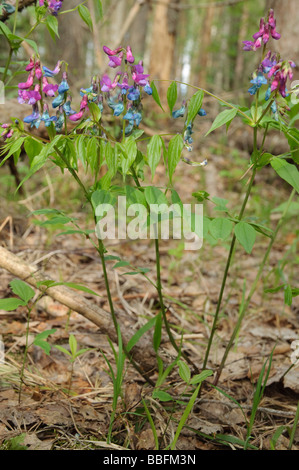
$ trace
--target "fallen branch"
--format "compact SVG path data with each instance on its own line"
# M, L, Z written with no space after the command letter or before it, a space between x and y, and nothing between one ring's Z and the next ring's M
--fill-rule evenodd
M110 313L88 300L84 297L65 286L56 286L46 289L46 294L57 301L83 316L99 327L102 333L107 335L113 342L118 342ZM11 252L0 246L0 268L2 268L36 288L38 283L50 279L35 266L30 265ZM145 373L152 371L156 368L156 356L152 344L152 339L150 334L144 334L140 339L138 345L133 348L131 352L134 360ZM128 316L121 312L117 312L118 322L120 326L124 343L126 344L134 333L128 324ZM40 286L38 289L42 291L44 287Z

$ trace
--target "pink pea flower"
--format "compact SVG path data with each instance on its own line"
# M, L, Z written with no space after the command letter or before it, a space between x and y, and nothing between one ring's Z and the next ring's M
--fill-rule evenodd
M134 63L135 59L132 53L132 51L130 47L131 46L127 46L126 51L126 58L129 63Z
M114 56L118 54L122 51L122 47L120 47L114 50L109 49L107 46L103 46L103 49L105 53L109 56Z
M115 68L120 66L122 62L123 54L123 52L122 52L117 56L111 56L109 57L109 61L108 66L112 67L110 68Z
M26 66L25 70L27 71L31 71L34 67L35 66L34 57L31 57L30 60L29 64Z
M18 88L21 89L29 89L33 84L34 77L35 71L35 70L33 69L31 70L26 82L22 82L18 84Z
M84 95L81 101L80 106L80 111L77 113L76 113L69 115L69 119L72 121L77 121L81 119L88 104L88 99L87 95Z
M47 95L45 96L54 97L56 92L57 92L58 88L58 84L53 85L53 84L48 83L47 79L44 75L42 79L43 88L43 92Z
M40 80L42 78L43 74L42 69L41 71L40 61L38 61L40 60L36 61L35 66L35 75L38 80Z

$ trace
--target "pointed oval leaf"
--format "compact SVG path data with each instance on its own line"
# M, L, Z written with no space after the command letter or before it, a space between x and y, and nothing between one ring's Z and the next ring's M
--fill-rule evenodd
M254 228L249 224L242 221L235 225L235 227L234 232L236 236L237 239L244 248L247 253L250 254L252 250L256 237L256 232Z

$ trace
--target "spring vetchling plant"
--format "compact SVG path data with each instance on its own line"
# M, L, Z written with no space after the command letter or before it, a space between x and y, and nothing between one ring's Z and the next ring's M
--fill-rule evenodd
M157 289L160 312L134 335L127 347L122 342L107 272L107 262L115 258L109 255L102 239L93 240L89 231L79 228L73 218L52 209L38 211L49 217L49 223L72 224L76 226L67 233L80 232L94 244L100 258L111 316L122 350L140 372L131 355L131 349L138 344L141 334L150 328L154 328L153 343L157 356L160 383L165 374L159 352L163 323L170 341L177 353L176 365L183 359L193 367L193 374L206 371L216 331L227 281L237 242L250 254L258 234L268 238L269 243L247 297L243 299L238 318L219 367L215 372L214 385L218 383L229 352L235 341L279 230L283 224L295 194L299 192L299 173L294 163L298 163L299 131L290 124L289 117L293 112L292 93L288 93L287 82L293 78L294 62L280 57L269 45L280 39L272 9L265 18L261 18L259 31L253 35L253 41L244 41L244 50L257 54L257 67L252 76L248 92L254 98L250 108L228 102L199 86L187 84L195 93L181 104L177 104L177 81L171 81L167 94L167 99L170 115L175 119L183 118L182 132L166 136L158 134L147 138L139 127L142 120L144 97L150 97L163 109L156 84L144 70L143 61L136 62L129 45L112 50L105 45L103 49L114 75L94 76L86 87L80 89L80 103L78 107L73 104L75 96L68 83L68 64L60 58L53 70L43 65L37 49L25 68L26 79L18 84L18 100L21 105L31 106L31 110L22 122L14 117L11 122L2 124L2 137L5 141L2 164L12 156L17 162L23 145L29 158L30 168L21 185L49 161L58 166L62 172L68 171L81 190L83 201L89 204L96 225L102 217L98 215L97 208L105 203L116 207L117 196L125 195L129 204L141 204L147 212L152 204L175 203L182 205L182 201L173 184L173 177L180 160L195 167L206 167L208 160L194 161L184 156L184 149L192 153L194 121L207 115L202 105L205 95L212 96L224 109L216 117L206 136L222 126L229 127L232 121L238 118L253 131L253 150L245 172L248 182L241 206L237 214L229 212L225 200L214 198L200 188L193 196L199 202L212 201L221 213L220 217L204 217L204 233L216 239L231 240L215 313L202 364L195 364L176 342L169 323L163 295L158 229L159 216L155 225L156 283L147 276L147 268L131 267L134 273L144 275ZM293 188L280 218L274 230L246 216L246 210L257 172L268 165ZM290 148L288 152L275 156L268 152L265 145L268 132L275 130L284 134ZM162 158L168 180L164 192L147 180L147 166L152 179ZM104 116L108 111L122 127L117 139L106 127ZM79 169L81 165L92 178L92 183L89 187L82 180ZM40 137L34 130L45 126L48 137ZM126 261L118 258L115 267L129 265ZM192 396L193 404L201 387L197 387ZM121 175L123 183L116 182L116 175ZM81 8L81 15L88 24L88 19ZM6 40L12 41L12 37L6 32ZM53 9L51 17L55 17L55 4ZM146 152L142 150L147 139ZM150 377L145 378L154 386ZM5 77L10 63L8 59ZM191 229L195 225L189 220Z

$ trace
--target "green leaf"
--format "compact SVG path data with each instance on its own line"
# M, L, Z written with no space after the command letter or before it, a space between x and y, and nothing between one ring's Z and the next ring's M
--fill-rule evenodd
M118 262L113 266L112 270L113 269L121 267L129 266L130 264L129 262L122 260Z
M200 373L201 374L195 374L197 375L193 376L190 382L190 384L199 384L205 380L210 376L213 375L213 371L211 370L205 370Z
M187 118L186 125L193 121L200 109L201 109L204 95L204 93L201 89L192 96L189 102L188 107L188 113Z
M284 291L284 302L286 305L291 306L292 304L292 300L293 296L292 293L292 289L290 285L289 284L285 286Z
M115 149L116 148L113 148L110 142L107 142L107 143L104 148L104 152L105 158L108 168L113 176L115 175L117 171L118 155Z
M26 138L27 137L18 137L9 148L9 150L8 152L2 160L0 164L0 168L3 165L8 158L20 149L23 144L23 143ZM5 151L4 149L1 153L2 156L7 150L7 148L5 146Z
M15 279L10 282L10 284L12 291L26 303L34 297L35 293L35 292L28 284L23 281L19 279Z
M65 348L59 345L54 345L55 348L67 355L71 357L72 357L72 354Z
M127 351L130 352L134 346L138 343L139 339L149 330L155 325L157 317L156 316L152 318L135 333L128 342L127 345Z
M86 287L82 285L70 282L62 282L61 285L64 285L71 288L85 292L93 295L100 296L102 295L98 294L94 291L89 288Z
M212 236L216 239L220 239L224 240L228 238L231 232L233 227L233 223L229 220L224 218L217 218L213 220L212 220L209 225L209 230Z
M265 153L259 158L257 166L259 168L265 167L264 166L268 165L273 157L273 155L269 153Z
M177 84L176 82L172 82L169 87L167 91L167 100L170 111L170 113L172 113L174 105L175 105L177 98Z
M122 162L122 167L123 175L125 176L128 172L128 171L134 162L137 155L137 147L135 139L131 136L127 138L126 138L123 143L123 147L125 152L125 157L123 157Z
M220 114L218 114L209 130L206 134L206 136L216 129L229 122L235 117L238 111L238 109L234 108L231 109L222 111Z
M57 330L55 327L54 329L46 330L36 335L34 341L35 343L35 340L44 340L50 336L50 335L55 333Z
M31 137L28 137L24 142L24 149L29 159L30 164L31 164L34 158L38 155L39 155L42 149L42 143Z
M22 305L23 307L27 303L22 300L15 298L8 298L6 299L0 299L0 309L2 310L9 311L13 311L17 309L18 307Z
M140 190L128 185L125 188L126 192L127 204L131 205L134 204L141 204L145 206L146 208L146 199L144 193L140 191Z
M168 206L168 201L165 195L160 189L155 187L156 186L150 186L146 187L144 192L145 198L149 206L152 205L156 205L167 204ZM150 208L154 211L154 207Z
M54 41L56 40L56 35L59 39L58 25L58 21L56 17L52 15L48 15L46 19L46 25L49 32L51 36Z
M73 357L75 357L77 350L77 341L74 335L72 334L70 334L69 339L69 344L71 353Z
M242 221L235 225L234 232L238 241L239 241L244 248L247 253L250 254L252 250L256 237L256 232L254 228L249 224Z
M160 136L158 135L154 135L150 140L149 144L147 146L147 153L148 163L150 167L152 176L152 180L153 179L157 166L159 163L161 156L162 144L162 140Z
M88 103L88 107L92 115L94 121L98 123L101 118L101 111L99 107L96 103L90 102Z
M164 391L160 390L154 390L152 397L155 399L157 399L163 402L172 401L173 401L173 397L168 393Z
M24 41L31 46L34 51L37 55L39 54L38 47L35 41L30 39L24 38Z
M174 172L181 157L181 153L184 147L184 145L182 137L180 134L175 135L177 136L172 137L169 143L168 148L168 167L170 182L172 182L172 177Z
M94 209L96 212L96 208L100 205L107 204L114 206L116 199L109 191L103 189L101 190L94 191L91 197L91 201Z
M86 23L89 28L92 33L93 31L93 26L91 17L90 13L88 9L85 5L80 4L78 7L78 11L80 16L85 23Z
M189 367L186 363L181 360L178 361L179 369L179 374L182 379L183 380L187 383L191 382L190 381L191 376L191 372Z
M162 106L158 92L155 84L153 80L150 84L150 86L152 90L152 96L155 101L159 106L162 110L164 113L164 110Z
M278 175L287 182L299 193L299 172L296 166L287 162L286 160L281 159L277 157L273 157L271 161L271 165Z

